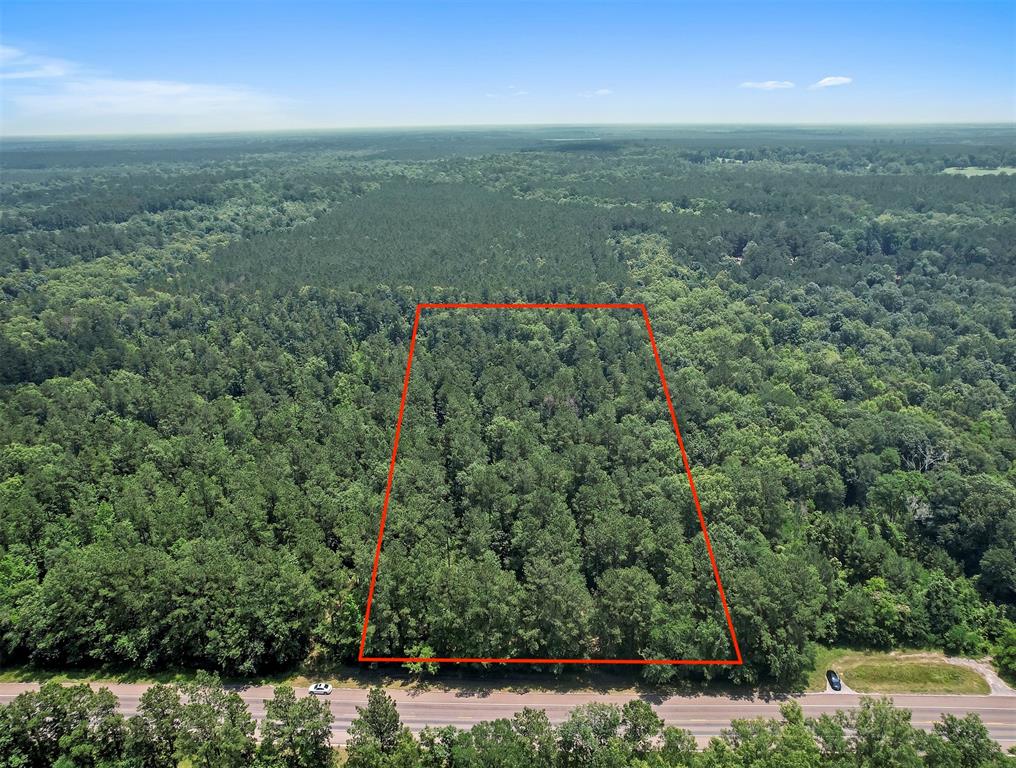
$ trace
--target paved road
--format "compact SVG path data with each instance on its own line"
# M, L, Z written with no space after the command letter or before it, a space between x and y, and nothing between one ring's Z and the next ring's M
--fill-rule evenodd
M478 722L511 716L526 706L545 709L553 722L561 722L575 706L593 701L623 704L634 694L580 692L576 693L431 690L421 691L394 689L389 692L397 703L403 722L416 732L426 726L452 725L465 729ZM704 744L736 718L777 717L780 701L709 696L646 698L668 724L688 729ZM914 726L928 729L944 712L961 716L971 711L979 714L994 738L1006 749L1016 745L1016 697L1001 695L972 696L948 695L894 695L895 704L912 710ZM349 724L356 714L356 707L366 703L366 689L336 689L327 699L334 715L333 740L337 745L345 742ZM843 693L812 693L796 697L807 716L856 707L861 696ZM135 713L145 685L115 684L107 687L119 698L121 711L128 715ZM271 687L247 687L238 690L255 717L260 720L264 714L264 700L272 695ZM0 703L6 703L20 692L37 688L36 684L0 684Z

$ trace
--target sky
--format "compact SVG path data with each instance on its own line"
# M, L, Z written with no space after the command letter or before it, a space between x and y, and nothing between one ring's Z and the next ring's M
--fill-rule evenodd
M680 2L649 3L617 0L540 2L325 2L231 0L102 2L94 0L4 0L0 20L0 132L4 135L122 134L444 125L646 123L886 123L1016 122L1016 2L897 2Z

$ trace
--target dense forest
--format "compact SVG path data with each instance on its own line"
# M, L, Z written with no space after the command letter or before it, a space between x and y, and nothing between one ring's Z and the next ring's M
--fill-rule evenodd
M4 143L0 233L0 660L44 666L200 667L237 675L356 658L415 306L436 300L642 302L648 307L744 659L744 667L646 668L650 680L725 676L738 683L799 684L818 643L877 648L916 646L1016 661L1016 177L944 173L948 168L1016 166L1016 141L1007 129L454 131L193 139ZM392 538L380 571L370 651L419 648L655 657L730 651L672 436L642 330L623 316L575 314L426 317L391 513Z
M136 713L126 718L116 712L117 699L109 690L49 683L36 692L23 693L0 709L0 768L177 768L180 764L203 768L443 768L783 768L787 766L848 768L1005 768L1016 760L1003 754L975 713L961 718L946 713L927 733L912 726L910 712L895 708L889 700L863 699L858 710L806 718L797 702L783 704L780 719L737 720L701 752L691 732L665 724L647 702L636 698L623 705L592 703L573 709L564 721L554 726L545 711L526 708L511 718L478 723L467 730L427 727L416 737L402 723L395 702L380 688L373 688L348 729L349 741L342 755L328 746L334 718L324 702L310 698L297 698L288 686L277 687L265 704L267 718L256 741L254 720L237 692L223 690L219 679L203 674L187 685L154 685L141 696Z
M641 312L624 310L464 310L425 311L417 340L381 559L367 654L452 657L726 659L735 657L700 525L683 468Z

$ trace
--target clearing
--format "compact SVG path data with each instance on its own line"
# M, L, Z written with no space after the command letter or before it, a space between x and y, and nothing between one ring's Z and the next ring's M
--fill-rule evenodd
M968 177L992 175L1009 175L1016 174L1016 167L983 168L970 166L971 167L952 167L944 169L943 173L950 175L960 175Z
M808 691L826 691L825 671L835 669L849 688L859 693L908 693L989 694L990 688L983 676L974 670L949 661L943 654L924 651L901 651L885 652L838 649L820 649L817 655L816 666L809 679Z

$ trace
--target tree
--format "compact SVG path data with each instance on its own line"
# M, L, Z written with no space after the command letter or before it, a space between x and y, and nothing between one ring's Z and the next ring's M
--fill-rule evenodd
M273 697L265 702L266 710L261 732L261 740L257 752L257 765L266 768L325 768L334 762L334 754L330 746L331 729L334 718L327 703L312 697L297 699L291 686L282 685L275 688Z
M519 613L524 594L514 573L502 568L495 554L488 550L477 561L467 557L436 570L429 594L427 614L431 630L431 642L442 652L418 655L498 657L512 655L518 645Z
M622 718L621 710L617 706L599 703L590 703L573 709L568 719L557 728L557 733L560 763L566 768L593 765L595 760L618 739ZM633 713L638 717L640 712Z
M1011 677L1016 677L1016 625L1010 622L996 645L994 656L995 661L1002 673Z
M100 768L121 757L125 738L125 725L123 717L115 712L117 701L108 689L92 690L88 685L64 686L54 682L44 683L39 691L20 694L8 705L3 708L3 716L0 720L0 742L8 751L6 758L9 766L79 766L83 768Z
M689 768L695 764L695 760L698 754L698 745L696 739L688 730L668 726L663 729L660 755L666 766Z
M421 678L430 675L436 674L440 666L437 662L415 661L417 662L405 662L402 666L411 674ZM411 646L407 649L407 653L410 657L421 658L432 658L436 656L436 653L432 647L425 643L418 643Z
M842 720L838 712L834 715L824 713L816 719L810 721L809 726L814 735L823 762L831 766L850 766L854 764L852 748Z
M563 658L582 656L588 643L590 622L593 614L593 602L585 582L574 561L558 564L534 555L526 564L525 571L527 594L522 611L523 629L531 639L526 646L536 657Z
M813 734L806 725L800 704L795 701L781 703L780 710L783 721L776 750L780 764L789 768L809 768L820 762L821 754Z
M793 682L800 679L813 661L813 640L822 630L825 589L817 569L800 547L791 545L777 552L757 532L736 547L745 551L740 566L724 580L730 582L728 600L741 646L765 649L754 659L747 659L744 668L736 667L733 676L746 682L756 682L765 679ZM715 537L717 549L732 552L736 549L728 537L733 535L729 528L720 526Z
M996 546L987 549L980 561L979 566L982 576L982 582L990 594L1001 603L1016 601L1016 551L1011 545L1007 547Z
M355 659L358 650L363 619L362 614L362 607L351 593L347 592L325 614L314 633L317 640L334 661L342 662Z
M421 768L451 768L454 763L455 747L459 737L459 732L452 725L441 728L426 727L420 733L418 739Z
M237 693L225 690L217 676L201 672L193 680L180 687L186 701L180 713L180 732L176 742L176 756L178 760L188 760L200 768L245 768L250 765L255 752L255 723L243 701Z
M503 719L477 724L457 738L452 751L454 765L466 768L486 768L491 765L500 768L554 768L557 755L557 747L553 730L545 711L525 708L510 720Z
M394 700L380 687L374 687L368 692L367 707L356 707L357 715L350 724L348 749L351 755L355 752L373 750L383 756L394 753L403 735L404 731Z
M950 714L945 714L940 721L934 724L932 733L927 735L924 743L925 763L930 768L987 768L1004 765L1006 761L998 743L992 738L978 715L972 713L960 718Z
M636 699L623 704L621 726L624 739L630 744L637 755L644 756L652 747L663 731L664 723L647 702Z
M149 688L142 694L136 715L129 720L125 753L148 768L176 768L178 762L176 758L176 743L179 736L183 718L183 708L178 687L162 684L158 684Z
M0 556L0 665L4 663L5 658L12 646L17 647L17 642L13 639L23 626L20 614L20 606L38 586L38 575L35 569L24 556L16 556L12 552Z
M641 567L610 569L599 577L597 584L597 624L602 627L602 638L605 645L604 652L619 658L636 658L642 653L653 624L660 588L651 575Z
M974 629L979 600L975 591L966 579L950 579L938 572L927 587L926 600L930 625L935 628L946 651L950 653L973 653L979 651L984 644L983 639Z
M911 725L909 711L894 708L890 700L863 698L859 709L840 716L846 728L853 730L854 734L850 740L858 768L918 768L921 764L918 733Z

